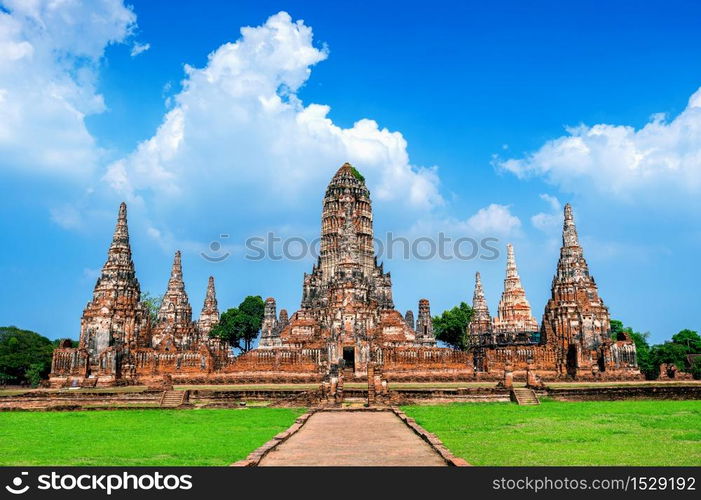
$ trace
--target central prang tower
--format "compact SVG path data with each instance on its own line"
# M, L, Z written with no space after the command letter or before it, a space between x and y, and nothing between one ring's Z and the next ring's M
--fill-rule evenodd
M311 272L304 275L301 308L288 320L282 321L275 317L275 299L268 299L260 346L264 348L289 347L326 350L329 362L333 364L343 359L347 368L350 364L357 370L363 370L372 357L371 351L376 348L434 346L436 342L431 324L429 302L423 298L420 304L420 320L422 327L415 330L394 307L390 273L383 270L375 255L373 239L373 221L370 194L363 177L354 167L346 162L334 175L327 188L323 201L321 221L321 244L319 257Z
M337 267L343 258L343 238L345 234L355 240L354 258L365 276L371 276L375 267L373 236L373 221L370 194L362 176L356 169L346 162L336 173L329 184L324 197L321 222L321 241L319 266L327 282L335 275ZM347 230L352 227L352 231Z

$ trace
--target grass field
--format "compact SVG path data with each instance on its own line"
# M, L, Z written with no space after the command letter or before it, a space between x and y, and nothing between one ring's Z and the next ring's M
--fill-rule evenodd
M701 465L701 401L625 401L603 402L565 402L543 401L540 406L527 407L506 403L460 403L438 406L410 406L401 408L426 429L436 434L452 452L475 465L511 466L544 465L636 465L644 466Z
M0 412L0 465L113 465L117 466L198 465L224 466L242 458L291 424L305 410L282 408L254 408L241 410L130 410L66 412Z

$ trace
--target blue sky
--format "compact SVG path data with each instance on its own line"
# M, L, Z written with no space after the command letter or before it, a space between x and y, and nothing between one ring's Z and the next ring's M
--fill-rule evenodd
M67 2L61 5L0 0L0 183L1 187L0 323L32 329L50 337L78 337L80 316L105 257L119 202L127 200L135 261L142 289L158 295L165 289L173 251L182 249L186 284L195 312L200 310L209 274L216 276L220 308L233 307L250 293L276 297L291 313L300 305L302 274L311 268L311 259L255 262L245 259L244 240L271 231L284 237L314 238L318 234L321 200L326 183L343 161L352 161L366 176L373 195L376 231L414 238L443 232L453 237L498 237L500 248L513 241L521 275L537 320L542 314L558 255L560 206L572 202L585 253L611 315L661 341L684 327L698 330L698 255L701 248L701 93L701 40L698 36L701 8L697 2L613 2L576 5L560 2L439 2L407 4L376 2L354 5L314 2L186 2L136 1ZM489 306L495 314L502 285L505 255L495 260L388 260L398 309L415 308L420 297L430 298L434 314L471 297L475 270L481 270ZM215 264L200 257L221 234L226 260Z

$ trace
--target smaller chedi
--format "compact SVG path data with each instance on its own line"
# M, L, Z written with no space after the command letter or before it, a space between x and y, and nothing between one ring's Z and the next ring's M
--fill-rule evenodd
M621 338L611 339L609 311L599 295L597 285L590 273L579 242L571 206L567 204L564 210L563 241L556 272L552 285L552 295L546 306L540 327L534 317L517 269L513 245L507 244L507 262L504 288L496 316L491 318L479 272L476 276L473 298L473 315L467 333L476 373L493 374L502 373L506 370L533 370L544 379L566 378L587 379L607 378L612 379L639 378L640 373L637 365L635 343L625 333Z
M510 242L507 246L507 258L506 277L504 281L504 288L498 308L498 314L494 321L493 328L499 341L529 341L533 333L538 332L538 323L532 314L530 305L526 297L526 293L521 282L516 264L513 246Z
M52 385L76 385L87 386L135 383L138 376L153 370L157 366L162 370L172 365L187 371L188 359L182 353L198 353L204 350L211 356L226 356L227 347L216 339L208 336L210 330L219 320L213 277L209 277L205 301L198 322L192 321L192 309L185 289L180 251L175 253L170 278L155 320L152 321L146 304L141 301L141 292L132 257L128 228L126 203L122 203L119 208L117 223L107 257L93 292L93 297L84 310L81 320L79 348L58 348L54 353L50 378ZM194 368L200 369L199 361ZM145 383L149 377L142 377Z

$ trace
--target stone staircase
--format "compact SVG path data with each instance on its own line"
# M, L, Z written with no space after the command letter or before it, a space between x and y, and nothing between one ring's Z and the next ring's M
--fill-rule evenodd
M519 405L539 405L540 402L536 394L532 389L526 388L513 388L511 391L511 399Z
M161 397L160 402L160 408L176 408L184 404L187 396L187 391L169 390L171 391L164 391Z

